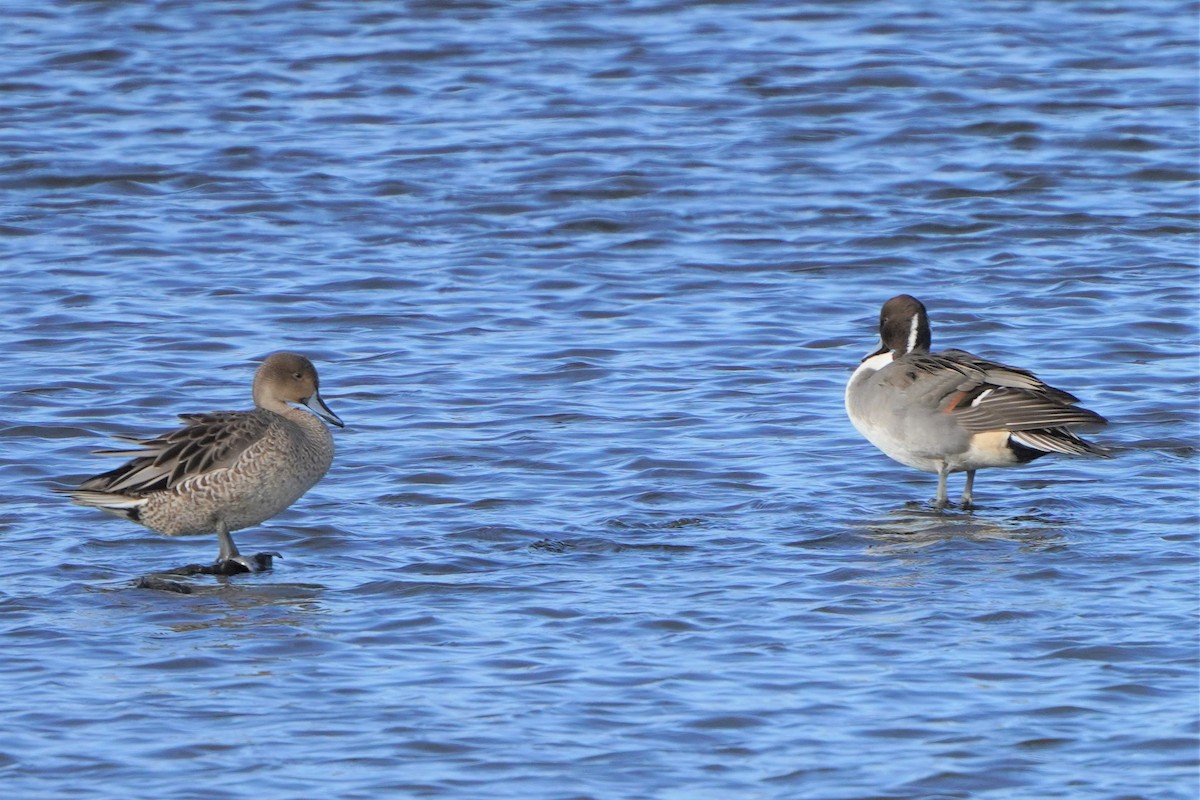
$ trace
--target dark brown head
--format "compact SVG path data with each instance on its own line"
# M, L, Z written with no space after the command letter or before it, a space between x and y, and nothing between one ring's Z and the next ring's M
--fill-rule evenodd
M912 352L929 352L931 344L931 332L926 307L918 300L906 293L892 298L883 305L880 316L880 331L881 347L879 352L891 351L896 357Z

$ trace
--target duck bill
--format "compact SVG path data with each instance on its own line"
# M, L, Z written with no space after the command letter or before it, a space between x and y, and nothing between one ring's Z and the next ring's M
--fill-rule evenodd
M320 396L318 392L314 392L310 397L303 401L303 404L319 416L331 423L339 427L344 427L343 421L333 412L328 407Z

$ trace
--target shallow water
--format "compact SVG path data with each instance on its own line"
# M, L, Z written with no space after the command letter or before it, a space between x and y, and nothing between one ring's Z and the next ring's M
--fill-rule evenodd
M191 3L48 3L7 15L0 79L3 217L0 221L4 511L0 541L0 782L9 797L384 798L1194 798L1197 793L1198 639L1196 5L979 2L952 10L893 3L607 3L311 3L246 0L196 11ZM271 574L195 580L190 596L133 588L139 575L216 555L214 539L171 539L49 496L49 490L112 465L89 450L171 425L174 413L245 407L255 360L286 347L316 360L326 401L347 421L332 472L290 511L237 537L244 550L284 553ZM856 435L840 409L844 379L874 344L879 303L903 290L928 303L939 343L1031 368L1110 418L1111 460L1046 459L1024 470L980 473L975 514L930 510L936 478L895 466Z

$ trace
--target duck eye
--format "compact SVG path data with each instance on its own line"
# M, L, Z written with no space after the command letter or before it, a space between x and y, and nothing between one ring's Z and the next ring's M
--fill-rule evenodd
M300 380L302 377L301 373L297 372L293 372L295 373L292 373L292 377L297 380Z

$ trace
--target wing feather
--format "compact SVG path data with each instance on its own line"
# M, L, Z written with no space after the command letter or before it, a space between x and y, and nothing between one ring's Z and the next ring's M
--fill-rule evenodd
M232 466L248 447L262 437L272 422L271 415L260 411L245 411L179 415L186 425L167 434L145 439L123 439L138 445L136 449L127 448L99 452L112 455L133 456L132 460L115 469L87 480L79 488L83 490L137 496L168 489L193 476Z
M939 376L941 381L928 381L934 395L931 399L943 413L952 414L961 427L971 433L1008 430L1017 444L1040 451L1079 454L1104 454L1105 449L1083 439L1069 428L1078 425L1104 425L1107 421L1103 416L1077 405L1078 398L1067 392L1048 385L1029 371L980 358L961 350L948 350L938 353L910 353L903 356L902 362L916 372ZM917 374L910 374L909 384L916 384Z
M968 431L975 432L1004 429L1011 431L1025 431L1085 424L1103 425L1107 421L1098 414L1082 407L1062 402L1054 396L1044 392L1003 387L996 387L985 393L981 393L969 404L955 412L957 421Z
M1020 445L1045 452L1056 452L1074 455L1108 455L1107 449L1083 439L1067 428L1053 428L1051 429L1013 432L1010 437Z

